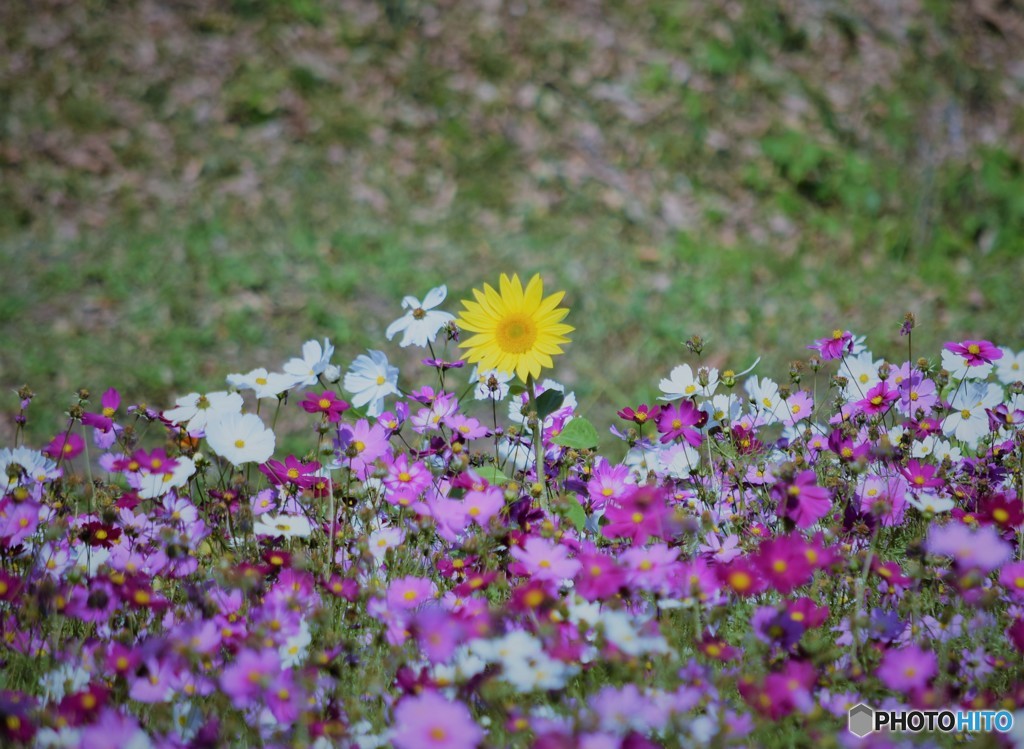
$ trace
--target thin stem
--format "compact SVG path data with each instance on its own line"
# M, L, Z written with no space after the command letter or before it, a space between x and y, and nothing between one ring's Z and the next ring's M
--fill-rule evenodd
M542 508L546 509L547 488L543 441L543 419L539 416L537 406L537 398L534 379L532 375L528 375L526 384L530 399L530 415L533 420L533 439L535 451L535 469L537 480L541 487L541 498Z

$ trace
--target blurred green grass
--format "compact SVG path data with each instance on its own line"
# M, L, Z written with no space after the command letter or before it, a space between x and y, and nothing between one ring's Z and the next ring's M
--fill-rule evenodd
M37 443L55 432L75 389L117 387L130 399L164 407L189 390L221 387L228 372L278 366L309 338L331 337L342 367L367 347L382 348L403 367L403 386L428 381L417 354L382 340L404 297L447 282L450 311L471 289L503 272L542 273L548 288L564 288L577 332L552 375L571 386L599 429L614 420L614 408L657 397L657 381L679 362L696 362L681 342L696 333L709 339L705 362L740 369L762 356L758 373L781 379L811 341L840 326L865 335L877 355L904 357L907 342L896 334L906 311L918 315L914 354L936 356L942 341L980 335L1019 349L1024 334L1019 280L1024 277L1023 48L995 20L938 2L823 6L808 2L604 3L304 2L246 2L169 6L140 3L6 6L0 12L0 204L0 406L14 408L13 389L26 382L40 395L30 433Z

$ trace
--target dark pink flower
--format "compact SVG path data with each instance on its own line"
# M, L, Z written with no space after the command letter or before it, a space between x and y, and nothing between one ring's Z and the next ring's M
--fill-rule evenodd
M908 482L912 490L917 491L925 489L939 487L945 484L944 480L936 477L937 469L936 465L924 463L916 459L911 459L906 466L901 472Z
M301 405L304 410L311 414L320 413L328 422L335 423L340 421L342 413L350 408L347 402L339 398L331 391L325 390L320 394L308 393Z
M707 413L697 408L693 401L685 399L675 404L664 406L658 418L658 431L662 434L661 443L668 443L680 437L693 446L698 448L702 443L703 437L697 430L707 422L708 417Z
M791 519L800 528L808 528L827 514L831 508L831 496L828 490L817 485L814 471L808 470L795 475L791 481L780 481L772 487L771 494L778 502L777 515Z
M961 343L946 342L944 349L963 357L968 366L979 366L986 363L990 363L1003 357L1003 352L991 342L983 340L978 341L966 340Z
M816 340L814 344L806 348L818 351L823 360L828 360L841 359L845 354L853 352L853 334L849 331L844 331L837 329L832 332L830 337Z
M269 460L265 463L258 466L258 470L265 474L273 484L278 485L289 483L302 488L310 488L316 481L316 473L322 465L316 461L304 463L294 456L289 454L284 462Z
M864 398L856 402L854 405L866 414L875 414L882 413L888 410L891 404L899 398L899 392L889 387L886 381L881 381L873 387L869 389Z
M46 455L56 460L65 459L69 460L74 458L82 452L84 448L84 441L82 437L75 433L61 434L57 436L41 451Z
M86 412L82 417L83 424L96 428L103 432L109 431L113 426L113 419L120 404L120 395L116 389L109 389L101 396L101 412L97 413L91 412Z

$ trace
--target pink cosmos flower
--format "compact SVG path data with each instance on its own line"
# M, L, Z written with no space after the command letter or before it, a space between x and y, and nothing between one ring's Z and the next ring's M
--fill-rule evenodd
M431 483L431 474L421 460L410 464L407 454L401 453L388 467L388 474L382 481L389 490L386 498L389 503L406 506L419 496Z
M785 402L785 407L788 412L786 416L783 420L784 424L791 426L802 420L811 417L813 410L813 400L810 394L803 390L799 390L791 395Z
M704 438L697 430L707 422L708 417L707 413L699 410L692 400L685 399L675 404L663 406L657 422L658 431L662 434L661 442L666 444L680 437L694 447L700 447Z
M938 402L937 390L934 381L925 378L920 372L912 371L908 377L898 384L897 389L900 395L899 409L905 416L912 416L919 410L928 413Z
M326 390L319 394L311 392L307 393L306 397L300 404L305 411L311 414L321 413L328 422L333 423L340 421L342 413L349 409L350 405L345 401L339 398L331 391Z
M225 694L229 696L236 707L244 708L253 704L256 699L262 696L281 670L280 660L276 649L270 648L262 651L242 650L233 662L225 667L220 678L220 684Z
M650 537L664 538L667 522L670 511L665 500L664 493L660 488L649 486L635 487L631 492L617 502L608 504L605 517L610 522L602 528L603 535L608 538L630 538L634 544L642 544Z
M97 413L91 412L86 412L82 417L83 424L93 427L102 432L109 432L113 426L113 418L120 405L120 395L116 389L109 389L101 396L101 412Z
M625 583L625 575L613 558L595 551L592 549L578 556L580 567L575 578L575 591L586 600L593 601L610 598L616 594Z
M379 423L371 427L367 419L360 419L354 426L345 425L341 426L335 444L339 452L339 460L342 465L350 465L352 469L361 480L365 480L373 472L373 464L377 459L389 454L391 450L387 429Z
M771 488L771 494L778 502L777 514L782 517L788 517L800 528L808 528L827 514L831 508L831 495L827 489L817 486L815 473L810 469L797 474L791 481L779 481Z
M718 535L714 533L709 533L706 537L704 543L698 547L698 551L703 555L719 563L727 563L741 554L742 550L739 547L739 537L735 534L729 534L723 539L719 539Z
M624 465L612 465L603 459L594 469L591 480L586 484L592 508L598 510L604 508L608 500L619 498L628 490L629 486L626 481L629 475L629 467Z
M480 423L477 419L459 414L455 414L445 419L445 424L452 430L453 434L457 435L462 439L467 441L486 437L489 433L487 428Z
M557 582L575 576L581 566L580 561L569 558L569 549L536 536L529 536L522 547L513 547L509 553L520 562L521 573L529 576L535 580Z
M888 527L900 524L903 520L906 504L906 494L908 490L908 484L903 475L882 476L871 474L866 477L864 484L859 493L861 512L875 516L881 521L882 525Z
M938 668L938 661L935 653L923 650L915 644L903 648L886 651L876 672L877 677L890 689L904 693L925 688L932 677L936 675Z
M396 749L473 749L479 745L484 735L482 729L474 722L468 709L463 703L449 700L434 691L424 691L417 695L404 698L395 709L391 739Z
M833 360L842 358L846 353L852 353L853 349L853 334L849 331L843 331L836 328L830 337L816 340L814 344L806 348L818 351L823 360Z
M437 594L436 586L430 579L413 576L406 576L391 582L387 592L387 602L390 607L397 609L413 609L427 601L435 598Z
M999 583L1013 596L1019 601L1024 601L1024 562L1015 562L1004 566L1000 572Z
M487 487L486 489L467 491L463 498L466 517L482 527L486 527L492 517L499 513L504 506L504 498L503 493L499 487Z
M1003 352L991 342L983 340L978 341L966 340L961 343L946 342L943 348L955 354L963 357L968 366L977 366L990 363L1003 357Z
M681 551L677 548L669 548L664 542L646 547L633 547L623 553L621 558L627 571L627 582L636 589L651 591L667 592L668 581L678 576L679 566L676 561Z
M269 460L265 463L258 466L258 470L266 475L270 480L272 484L279 485L289 483L302 488L310 488L316 480L316 472L321 468L321 464L315 460L305 464L293 455L288 455L283 463L275 460Z
M757 553L756 562L763 577L775 588L783 594L788 594L796 588L811 581L814 569L805 555L802 540L799 536L780 536L763 542Z
M60 433L41 451L46 455L56 460L65 459L69 460L74 458L80 454L84 449L85 444L83 438L76 433Z
M927 489L940 487L946 484L944 480L936 477L937 470L937 466L930 464L924 463L916 459L911 459L906 466L901 472L909 484L912 490L917 491Z
M864 398L856 402L854 405L866 414L872 415L885 412L895 400L899 399L899 392L889 387L887 381L881 381L873 387L869 389Z
M33 501L15 502L7 496L0 500L0 537L6 545L11 547L16 546L34 533L38 527L41 506Z

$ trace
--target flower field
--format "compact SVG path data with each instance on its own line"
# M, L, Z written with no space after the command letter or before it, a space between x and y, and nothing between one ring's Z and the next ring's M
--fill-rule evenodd
M35 409L32 390L20 388L14 445L0 447L0 744L35 747L492 747L580 748L970 745L1011 747L1024 719L1024 354L985 340L949 341L941 351L916 351L913 315L902 323L903 361L881 361L852 331L836 330L809 345L786 373L763 372L755 361L723 371L704 363L705 341L687 340L688 361L660 374L658 403L622 403L618 413L583 413L574 395L557 381L558 356L586 321L535 278L503 277L455 307L442 286L405 299L378 350L342 353L328 340L309 340L282 366L226 375L224 391L185 394L163 407L124 403L115 386L98 395L82 391L52 440L41 448L23 439ZM987 730L851 733L848 712L860 703L879 710L987 711L1002 718ZM422 347L422 369L402 372L389 362L396 348ZM609 428L617 447L598 450ZM303 424L299 434L286 434L278 424Z

